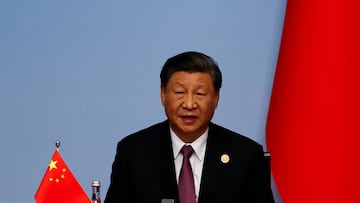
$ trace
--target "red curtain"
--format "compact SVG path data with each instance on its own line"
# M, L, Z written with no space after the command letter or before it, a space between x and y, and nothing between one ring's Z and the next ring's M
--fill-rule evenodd
M360 145L360 0L288 0L287 5L283 33L277 67L275 74L273 89L269 108L266 132L267 149L272 153L272 172L280 194L285 203L334 202L360 202L360 154L358 156Z

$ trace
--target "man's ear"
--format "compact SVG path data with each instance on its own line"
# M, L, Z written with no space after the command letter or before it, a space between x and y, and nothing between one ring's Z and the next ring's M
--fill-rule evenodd
M161 101L163 106L165 106L165 105L166 95L165 97L166 93L166 87L162 85L161 84L160 91Z
M220 98L220 91L218 91L214 94L216 94L215 97L215 102L214 105L215 103L215 108L217 108Z

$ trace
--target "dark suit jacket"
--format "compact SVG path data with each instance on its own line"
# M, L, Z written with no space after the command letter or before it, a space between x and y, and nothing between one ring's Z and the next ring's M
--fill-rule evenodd
M174 199L176 203L178 202L178 195L173 154L168 121L164 121L126 137L118 143L116 156L112 167L111 182L105 199L105 203L161 203L162 199ZM272 192L267 177L264 162L262 146L245 137L212 123L209 126L209 131L203 169L200 189L198 203L270 203L274 202ZM222 154L227 154L230 158L229 163L223 163L220 158Z

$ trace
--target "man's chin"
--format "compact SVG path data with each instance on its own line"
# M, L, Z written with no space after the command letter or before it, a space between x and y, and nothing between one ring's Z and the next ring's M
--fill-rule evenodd
M202 133L202 131L197 128L191 128L185 127L187 128L182 128L181 130L183 135L185 136L192 137L197 137L201 135Z

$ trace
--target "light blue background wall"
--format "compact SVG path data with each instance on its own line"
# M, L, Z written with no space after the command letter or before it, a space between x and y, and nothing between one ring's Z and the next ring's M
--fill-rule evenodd
M159 96L159 74L161 67L167 58L183 51L193 50L203 52L215 58L222 70L224 79L220 103L213 121L252 138L265 146L265 122L281 35L286 0L235 0L231 1L209 0L183 1L163 0L159 1L113 0L64 0L60 1L46 0L1 0L0 5L0 175L1 202L10 202L14 203L35 202L33 196L44 174L48 163L55 148L54 144L57 139L61 140L60 152L75 176L88 194L91 192L90 181L98 178L102 183L102 197L104 198L108 185L111 166L115 152L116 142L128 134L165 119Z

